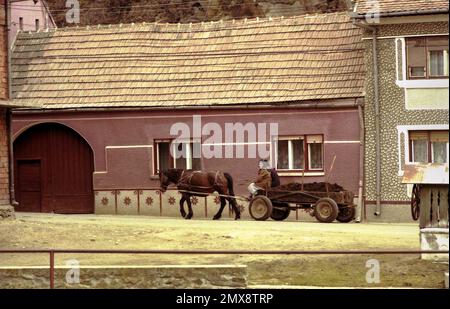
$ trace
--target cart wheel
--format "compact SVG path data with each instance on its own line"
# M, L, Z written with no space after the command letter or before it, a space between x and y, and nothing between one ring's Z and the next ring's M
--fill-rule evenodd
M420 215L420 201L421 203L420 196L420 186L416 184L413 187L411 201L411 211L413 220L417 221L419 219Z
M339 212L337 218L336 218L338 222L345 223L351 222L354 218L356 213L356 209L355 205L350 205L339 208Z
M249 207L249 211L252 218L258 221L264 221L268 219L272 214L273 208L271 200L265 196L257 196L251 200Z
M285 203L277 203L273 206L275 206L272 211L271 218L276 221L282 221L288 218L290 214L290 211L289 204Z
M314 211L316 219L320 222L326 223L330 223L336 220L337 217L339 212L338 206L336 202L332 199L330 198L320 198L315 205L315 209Z

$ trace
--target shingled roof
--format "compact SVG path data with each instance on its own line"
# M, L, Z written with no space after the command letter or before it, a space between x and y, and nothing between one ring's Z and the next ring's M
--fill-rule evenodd
M417 15L435 13L448 13L449 9L449 0L357 0L353 11L360 17L364 17L368 13L375 13L374 10L378 10L378 13L382 16Z
M19 33L12 56L13 92L15 100L36 102L48 109L70 108L125 107L187 107L244 104L283 104L287 102L362 97L364 90L364 66L361 30L353 25L346 13L336 13L286 18L260 20L219 22L200 24L149 24L106 26L91 28L70 28L38 33Z

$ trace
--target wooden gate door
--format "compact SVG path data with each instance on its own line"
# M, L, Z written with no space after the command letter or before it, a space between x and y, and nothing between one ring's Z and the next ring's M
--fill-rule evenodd
M14 142L14 153L16 165L16 191L21 191L17 196L17 201L21 204L17 207L17 211L36 211L65 214L83 214L94 213L93 170L94 172L93 152L85 140L75 131L63 125L54 123L38 124L32 127L20 135ZM39 186L36 182L38 170L40 171L41 203L37 203L37 191L27 191L29 187L35 190ZM33 158L40 158L40 169Z
M16 196L17 200L20 200L20 206L15 210L26 212L41 212L42 192L41 165L41 160L17 160L18 189L16 192Z

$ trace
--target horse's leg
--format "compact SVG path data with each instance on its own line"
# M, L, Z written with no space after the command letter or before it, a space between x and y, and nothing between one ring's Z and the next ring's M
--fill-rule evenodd
M232 197L228 198L227 199L233 210L235 214L235 220L239 220L241 218L240 211L239 209L235 198L230 198Z
M181 200L180 198L180 212L183 218L187 217L186 216L186 213L184 209L184 202L186 201L186 197L183 193Z
M213 220L219 220L221 218L222 214L223 211L226 205L226 199L224 197L220 197L221 205L221 206L218 212L214 217Z
M188 207L189 211L186 217L184 217L188 220L189 220L193 217L193 213L191 201L191 196L188 195L186 199L186 200Z

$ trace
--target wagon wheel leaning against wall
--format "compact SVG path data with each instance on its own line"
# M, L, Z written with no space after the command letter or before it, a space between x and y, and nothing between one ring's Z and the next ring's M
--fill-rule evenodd
M420 201L420 185L416 184L414 184L412 192L411 203L411 211L413 220L417 221L419 219L420 213Z

